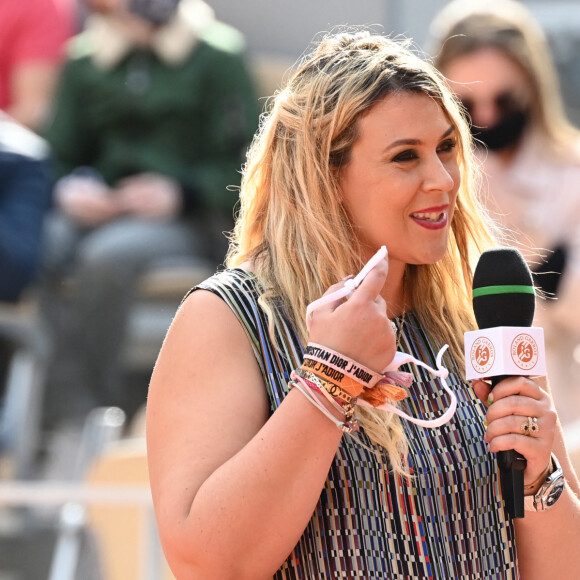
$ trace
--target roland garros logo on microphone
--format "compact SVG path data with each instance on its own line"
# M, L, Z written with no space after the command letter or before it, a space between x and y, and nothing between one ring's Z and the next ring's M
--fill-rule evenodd
M538 346L533 337L528 334L523 333L516 336L512 342L510 352L513 362L520 368L527 371L532 369L537 363L539 358L538 353Z
M495 349L491 340L485 337L478 337L472 344L470 356L472 366L477 373L484 374L490 370L495 361Z

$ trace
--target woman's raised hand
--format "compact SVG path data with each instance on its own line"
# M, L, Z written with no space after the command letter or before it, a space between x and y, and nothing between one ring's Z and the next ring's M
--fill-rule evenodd
M358 287L354 290L349 298L342 297L321 305L310 313L309 324L309 341L326 346L378 372L384 368L392 361L396 348L396 339L394 329L387 315L386 303L381 294L388 272L388 257L384 256L366 275ZM327 296L344 287L348 278L330 287L323 296Z

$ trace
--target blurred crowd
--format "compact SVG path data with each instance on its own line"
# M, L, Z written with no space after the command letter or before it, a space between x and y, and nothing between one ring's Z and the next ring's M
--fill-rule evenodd
M6 309L31 301L37 309L39 327L50 349L45 379L40 431L48 434L80 426L92 408L114 404L132 413L145 403L145 387L135 401L127 391L123 357L129 320L144 274L162 264L203 262L211 272L220 266L227 250L226 232L233 226L239 171L259 120L260 101L241 32L216 19L212 8L202 0L0 0L0 302ZM506 243L518 246L525 253L544 298L538 309L538 322L545 330L555 402L565 423L580 419L580 314L577 296L580 279L580 137L564 113L556 72L544 33L527 9L515 0L453 0L433 21L427 49L463 104L477 142L488 208L506 227ZM0 325L0 376L4 385L14 347Z
M46 338L49 359L43 382L43 401L40 419L41 447L49 444L51 434L66 430L77 434L89 412L97 407L118 406L132 414L145 402L146 386L136 395L127 391L123 356L130 317L144 274L167 263L204 264L209 274L220 266L227 250L226 232L232 228L237 185L245 151L258 125L260 105L242 33L217 19L211 7L202 0L58 0L28 0L24 2L0 1L0 302L5 309L33 301L38 315L38 329ZM14 347L0 329L2 376L7 376Z

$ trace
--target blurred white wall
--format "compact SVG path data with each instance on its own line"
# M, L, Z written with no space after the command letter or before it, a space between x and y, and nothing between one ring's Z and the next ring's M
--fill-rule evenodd
M271 93L269 89L277 84L280 74L301 56L318 33L329 30L338 25L377 25L382 32L402 35L412 38L418 47L423 47L428 36L429 24L436 14L449 0L291 0L206 0L214 9L218 17L240 29L246 36L250 55L259 65L263 90ZM576 56L580 47L580 0L522 0L536 15L547 32L561 76L565 100L572 118L580 125L580 61Z
M328 30L337 25L376 24L382 26L384 32L403 33L414 38L418 43L423 41L431 18L447 0L292 0L292 2L277 0L206 0L215 10L219 18L241 29L246 35L249 47L252 53L266 53L295 60L302 54L317 33Z

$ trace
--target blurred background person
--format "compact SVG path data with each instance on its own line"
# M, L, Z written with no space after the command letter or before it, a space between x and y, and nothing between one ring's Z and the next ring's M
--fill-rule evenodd
M489 207L513 234L511 242L517 242L535 271L535 283L545 291L546 299L539 310L537 324L545 328L549 368L555 401L564 423L580 418L580 366L574 356L579 356L580 328L580 187L580 132L566 119L556 72L544 33L527 8L513 0L455 0L444 7L432 23L431 38L428 48L438 66L461 99L470 118L472 131L481 146L479 152L487 182Z
M47 161L48 147L41 138L15 121L5 114L0 112L0 304L10 305L18 303L23 293L34 284L38 271L41 252L41 241L43 220L49 207L51 193ZM12 349L11 342L4 332L0 323L0 396L3 392L6 368Z
M25 289L33 283L37 273L41 250L41 238L43 219L48 209L50 200L50 186L47 161L48 147L42 139L0 111L0 301L8 303L17 302Z
M218 267L228 246L223 231L231 228L237 192L229 186L237 184L243 156L257 126L259 110L252 77L246 65L244 40L240 32L215 19L212 9L200 0L86 0L88 13L85 30L74 39L62 75L51 120L43 133L52 147L55 161L54 210L47 221L41 290L42 311L53 347L53 361L45 398L45 424L49 427L80 422L93 407L116 404L130 412L144 402L146 387L139 402L125 400L121 360L128 320L139 280L148 267L166 258L201 257Z
M76 0L28 0L24 1L0 0L0 108L10 114L14 119L33 130L37 130L44 120L51 103L60 68L65 55L65 43L72 36L75 26L75 13Z

